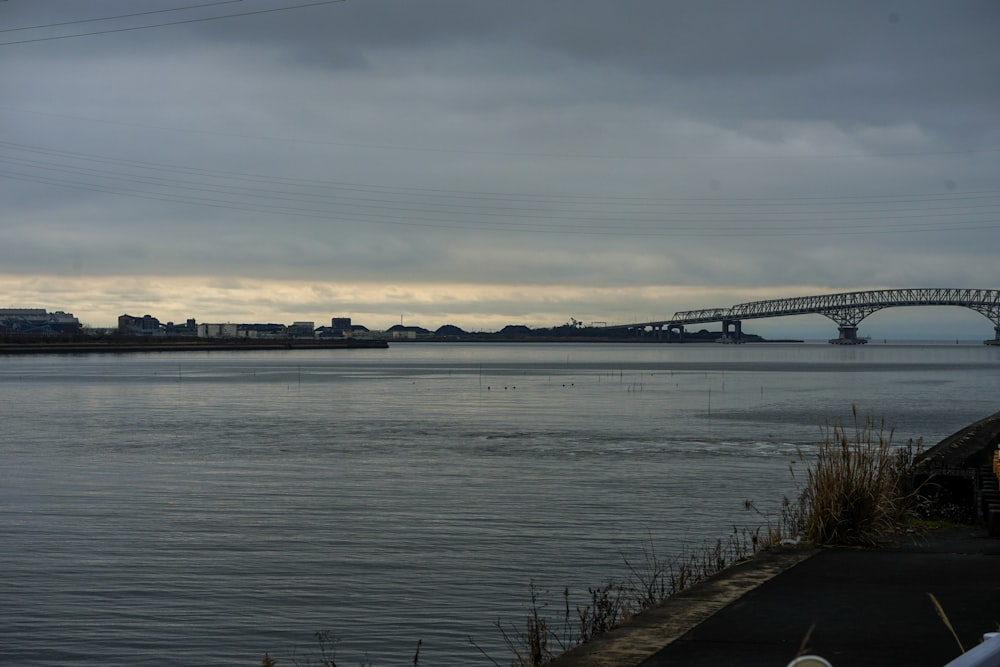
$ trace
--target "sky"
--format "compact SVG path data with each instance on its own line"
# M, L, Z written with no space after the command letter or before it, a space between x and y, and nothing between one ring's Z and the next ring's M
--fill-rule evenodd
M899 287L1000 288L996 260L1000 229L1000 5L995 0L786 2L627 0L216 0L0 0L0 307L70 311L89 326L112 326L122 313L181 322L290 322L347 317L374 330L400 324L491 332L511 323L543 328L570 322L620 324L669 318L675 311L728 306L752 300ZM881 310L860 323L862 336L991 339L994 325L980 314L958 307ZM745 331L773 336L836 336L834 322L814 315L746 323Z

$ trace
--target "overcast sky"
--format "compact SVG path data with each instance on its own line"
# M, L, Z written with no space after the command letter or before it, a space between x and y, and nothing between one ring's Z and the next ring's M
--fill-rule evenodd
M376 330L399 323L493 331L508 323L550 327L570 321L621 323L665 318L679 310L725 306L751 300L892 287L1000 287L997 271L1000 211L1000 2L801 2L622 0L254 0L202 2L195 0L3 0L0 5L0 306L69 310L91 326L113 325L122 312L176 321L287 322L345 316ZM992 338L991 322L971 310L914 308L878 312L861 323L861 334ZM751 332L837 334L834 323L819 316L747 323Z

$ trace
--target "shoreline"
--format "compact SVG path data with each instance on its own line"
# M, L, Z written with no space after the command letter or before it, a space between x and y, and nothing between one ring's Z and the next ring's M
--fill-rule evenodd
M76 354L105 353L114 354L168 352L256 351L293 350L388 349L388 343L383 340L366 340L344 339L329 341L299 340L250 341L245 340L226 342L196 342L188 340L174 342L126 341L104 342L0 343L0 356L31 354Z
M390 340L384 339L355 338L326 340L290 339L249 340L245 339L171 339L121 338L70 341L64 340L49 341L36 339L22 342L0 341L0 356L36 354L80 354L97 353L116 354L166 352L251 351L345 349L388 349ZM664 345L720 343L716 338L693 338L681 341L671 341L646 338L573 337L511 337L471 336L458 338L440 338L392 339L393 344L437 344L460 343L483 344L496 343L508 345L527 344L585 344ZM756 339L743 341L747 344L786 343L801 343L805 341L786 339Z

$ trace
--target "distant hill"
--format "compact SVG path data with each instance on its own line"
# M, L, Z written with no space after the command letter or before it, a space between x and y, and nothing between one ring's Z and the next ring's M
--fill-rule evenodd
M438 328L433 334L437 337L456 337L469 335L464 330L454 325L447 324Z
M532 331L528 326L520 325L507 325L496 334L497 336L504 337L531 337Z
M389 333L411 332L422 335L431 335L431 332L427 329L416 326L395 325L386 330Z

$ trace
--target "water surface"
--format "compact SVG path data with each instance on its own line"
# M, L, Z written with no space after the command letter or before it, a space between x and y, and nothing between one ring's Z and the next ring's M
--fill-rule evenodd
M788 468L819 439L823 422L851 418L851 407L886 420L899 444L911 439L932 443L997 409L1000 349L977 345L880 345L849 348L821 344L721 345L587 345L395 344L388 350L234 352L0 357L0 587L0 650L11 665L257 665L266 650L283 665L315 657L312 634L322 629L337 638L338 664L411 665L417 640L422 640L420 665L490 664L480 648L503 665L510 661L494 623L521 623L532 582L556 602L565 586L582 602L587 587L624 574L623 556L634 559L651 546L663 557L728 535L733 527L759 521L742 507L749 498L769 512L797 488Z

